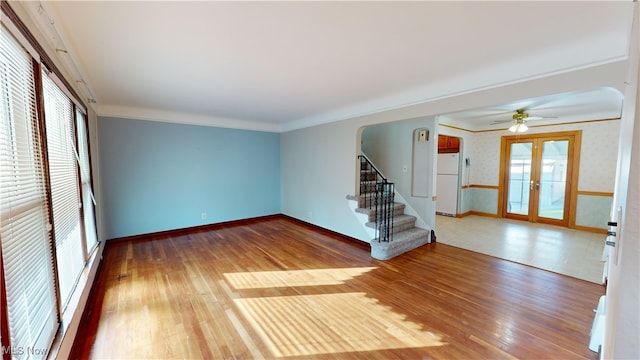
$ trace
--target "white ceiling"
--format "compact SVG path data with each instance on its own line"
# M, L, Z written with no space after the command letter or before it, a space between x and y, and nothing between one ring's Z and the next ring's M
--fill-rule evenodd
M620 118L623 104L623 95L615 88L605 87L548 95L540 97L520 100L498 105L446 114L441 114L438 118L440 123L475 131L505 129L513 124L513 116L517 110L522 109L531 117L540 117L544 119L535 119L527 121L527 125L536 126ZM507 120L512 122L496 124L495 122L503 122Z
M60 37L54 40L77 65L78 73L97 102L94 107L99 115L195 123L275 131L292 129L410 105L453 94L621 60L627 58L632 16L632 2L348 2L78 1L31 2L29 13L35 22L52 21ZM561 107L575 105L583 100L562 100L554 94L546 104L558 115ZM455 118L442 116L453 123L469 122L480 113L466 112ZM512 111L522 106L511 103L492 107L493 111ZM622 101L619 93L607 100L608 105ZM545 103L529 98L521 104ZM591 96L591 104L598 102L598 96Z

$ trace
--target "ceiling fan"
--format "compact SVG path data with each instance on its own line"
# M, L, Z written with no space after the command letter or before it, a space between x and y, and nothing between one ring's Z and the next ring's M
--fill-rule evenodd
M537 120L552 118L557 118L555 117L531 116L527 113L525 108L517 109L512 116L512 120L497 120L491 123L491 125L501 124L506 123L513 122L513 126L509 127L509 131L517 133L521 133L527 131L528 129L526 122L530 121Z

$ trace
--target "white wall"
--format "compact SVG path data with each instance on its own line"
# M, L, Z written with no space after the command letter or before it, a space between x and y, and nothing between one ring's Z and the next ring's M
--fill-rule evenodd
M640 6L634 2L634 22L632 34L630 57L623 114L621 124L617 173L612 220L619 221L617 243L609 263L609 278L606 295L606 311L605 338L602 350L603 359L640 359L640 222L640 175L639 171L640 155L640 95L638 89L640 81ZM621 216L616 215L621 208Z
M433 176L426 178L423 183L414 185L421 187L420 192L428 196L413 196L413 175L412 171L414 151L413 146L414 132L418 129L425 129L429 130L428 146L430 146L429 161L426 165L429 170L435 167L434 162L437 144L437 135L434 116L423 118L389 123L367 127L363 130L361 138L361 148L374 164L390 181L395 183L395 189L402 197L406 203L413 211L404 211L408 214L414 214L418 219L416 226L431 229L435 228L435 204L430 197L434 194L433 186L434 170L428 172Z
M282 134L281 139L281 175L282 213L319 226L368 242L370 239L348 206L346 196L355 194L356 184L357 155L359 146L356 142L358 127L343 121L322 126L302 129Z

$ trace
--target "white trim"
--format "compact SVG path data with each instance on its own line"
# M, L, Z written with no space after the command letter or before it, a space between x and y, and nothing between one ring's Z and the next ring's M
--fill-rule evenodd
M68 311L64 313L61 320L62 334L62 338L55 342L50 350L49 358L62 359L69 358L75 338L76 338L82 315L87 305L92 286L95 282L99 265L102 260L102 256L105 242L98 242L98 245L92 253L79 278L77 287L74 291L69 304Z
M281 132L281 125L273 123L255 122L243 120L195 114L141 108L110 105L99 105L97 113L99 117L109 117L164 122L192 125L205 126L269 132Z

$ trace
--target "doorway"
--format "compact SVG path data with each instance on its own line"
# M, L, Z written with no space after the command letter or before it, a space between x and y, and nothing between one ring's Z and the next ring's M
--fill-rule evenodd
M570 227L575 223L575 206L577 194L577 181L581 131L509 136L502 137L501 161L500 200L502 217L519 220Z

